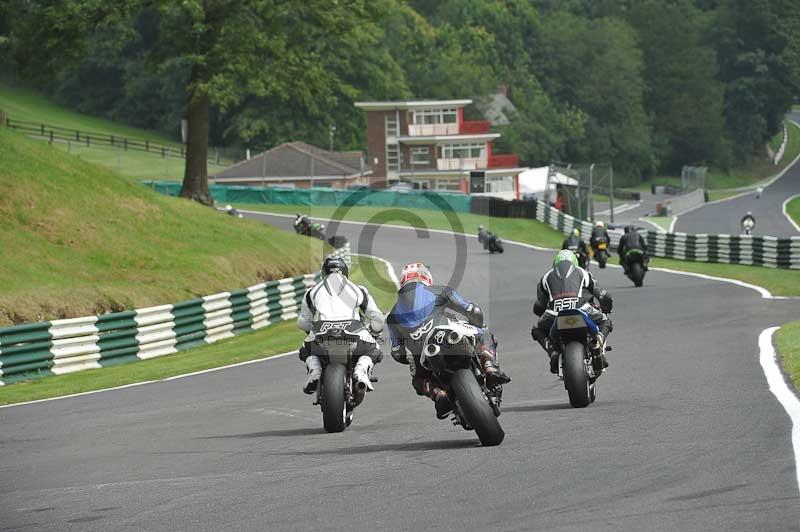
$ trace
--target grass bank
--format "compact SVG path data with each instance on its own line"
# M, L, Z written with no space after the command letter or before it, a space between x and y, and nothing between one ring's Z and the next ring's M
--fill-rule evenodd
M175 302L318 269L322 251L321 242L292 235L253 221L235 219L190 201L160 195L97 166L75 159L52 147L0 127L0 239L4 259L0 264L0 325L97 314L104 312Z
M800 390L800 321L795 321L783 326L777 331L776 340L777 350L781 360L782 366L793 382L796 390Z
M800 271L767 268L751 266L695 262L656 258L651 263L655 266L739 280L767 288L773 295L788 296L800 296ZM497 218L466 213L457 213L464 231L468 233L476 233L478 224L484 224L505 239L551 248L559 248L565 237L548 226L534 220ZM355 221L367 221L375 223L391 223L399 225L419 226L437 229L454 230L441 212L418 209L401 209L417 217L425 223L398 220L396 210L379 207L352 207L348 212L345 219ZM239 207L258 211L288 214L302 212L321 219L328 219L338 207L318 206L263 205L243 205Z
M65 375L46 377L38 380L18 383L0 387L0 405L42 399L167 378L173 376L263 358L297 349L305 334L297 329L295 321L289 321L216 343L161 357L106 368L89 370ZM387 311L395 301L396 290L382 263L365 257L354 257L351 277L355 282L367 286L381 309ZM303 374L298 368L298 380ZM365 273L376 271L378 275Z
M786 213L796 224L800 225L800 196L793 199L787 203L786 208Z
M109 120L73 112L31 91L0 84L0 109L12 119L51 125L88 132L144 140L173 146L179 148L181 144L161 133L123 125ZM116 147L93 145L89 147L82 143L66 142L54 142L55 147L85 161L99 165L136 180L148 179L183 180L185 160L177 158L163 158L158 154L131 150L127 151ZM209 169L218 168L210 164Z

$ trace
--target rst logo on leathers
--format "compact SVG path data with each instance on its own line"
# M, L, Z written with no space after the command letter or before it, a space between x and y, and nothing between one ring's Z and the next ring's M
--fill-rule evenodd
M432 329L433 325L433 318L408 335L414 340L419 340L422 336L426 334Z
M348 321L344 321L342 322L326 322L321 325L319 333L324 333L330 331L344 331L350 322Z
M553 305L553 310L557 312L565 310L572 310L576 309L580 298L574 297L570 297L568 298L562 298L554 300Z

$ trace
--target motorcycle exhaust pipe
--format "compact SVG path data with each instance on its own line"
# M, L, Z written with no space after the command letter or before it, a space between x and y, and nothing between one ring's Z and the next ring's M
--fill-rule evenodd
M424 349L425 355L429 357L434 357L438 355L441 349L438 345L434 344L427 344Z
M454 345L458 343L462 340L463 336L458 332L456 331L452 331L447 335L447 340L449 344Z

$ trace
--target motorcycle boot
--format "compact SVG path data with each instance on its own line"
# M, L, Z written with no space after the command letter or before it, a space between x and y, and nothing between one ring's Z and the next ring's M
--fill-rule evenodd
M479 359L481 363L485 377L487 385L492 387L509 383L511 379L506 373L501 370L497 362L496 353L486 343L478 346Z
M307 371L307 380L303 388L303 392L306 394L313 394L317 389L318 383L322 373L322 368L320 360L316 355L309 355L305 360Z
M423 389L426 395L433 401L435 406L436 416L439 419L446 419L452 410L452 404L446 391L434 385L430 380L426 380L423 386Z
M353 376L360 388L364 388L368 391L374 391L374 388L371 382L370 375L373 365L371 357L364 355L359 357L353 372Z

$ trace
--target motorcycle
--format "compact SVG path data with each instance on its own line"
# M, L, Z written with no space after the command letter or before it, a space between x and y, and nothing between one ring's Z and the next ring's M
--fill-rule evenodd
M300 216L294 220L293 226L297 234L317 238L324 241L325 239L325 225L315 222L311 222L306 216Z
M595 242L596 243L592 246L594 253L594 257L597 261L600 269L605 269L609 257L608 250L608 242L604 239L603 239Z
M420 360L421 365L430 371L443 389L447 391L453 405L453 423L467 430L474 430L483 446L499 445L504 440L504 432L497 418L501 414L500 407L502 392L502 386L487 387L476 349L480 330L466 322L448 318L448 323L434 327L428 335Z
M326 432L341 432L352 423L354 416L354 409L363 402L366 392L366 386L353 378L353 371L358 358L353 353L358 341L365 333L370 334L360 320L343 320L341 321L315 321L312 325L314 341L325 353L320 358L322 366L322 375L320 379L314 404L321 407L324 428ZM374 377L370 376L374 382Z
M755 225L755 222L751 219L745 219L742 223L742 229L744 234L747 235L751 235Z
M643 281L647 267L647 262L643 250L639 249L631 249L625 252L625 275L632 281L636 287L640 287L643 285Z
M602 355L594 356L589 348L590 338L598 332L598 327L583 308L565 308L558 311L550 331L550 339L553 346L559 354L559 376L563 381L568 394L571 406L578 408L584 408L596 400L596 381L604 370ZM605 343L601 348L601 354L607 349ZM570 302L574 300L567 298Z
M488 250L490 254L497 253L504 254L504 249L502 241L498 236L490 232L484 241L484 248Z
M589 268L589 256L583 250L581 246L574 244L576 245L571 245L566 248L573 252L576 256L578 258L579 266L587 271Z

